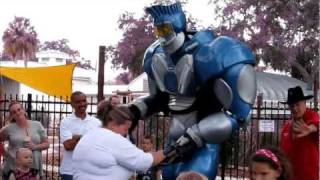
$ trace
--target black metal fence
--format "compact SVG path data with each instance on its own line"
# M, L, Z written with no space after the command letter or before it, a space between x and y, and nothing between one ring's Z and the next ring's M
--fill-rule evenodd
M256 105L251 113L251 120L247 125L242 127L239 132L234 135L230 140L222 145L221 161L218 173L222 178L227 177L237 179L244 179L249 178L248 164L250 155L261 146L266 145L278 145L280 138L280 134L281 128L285 121L290 116L290 112L285 105L277 102L268 102L258 98ZM37 96L31 96L30 93L27 97L9 96L5 95L0 104L0 117L1 127L5 126L8 115L8 106L11 100L17 100L23 104L31 120L40 121L47 130L48 137L50 144L50 148L42 153L42 158L46 179L59 179L58 174L62 156L62 146L59 135L59 127L61 119L73 112L70 104L53 97ZM139 147L141 139L144 135L150 135L153 139L155 149L162 149L165 143L169 125L169 118L161 114L158 114L145 121L140 121L133 134L136 143ZM90 115L95 115L96 111L96 98L88 98L88 108L87 110ZM314 107L311 102L308 107Z

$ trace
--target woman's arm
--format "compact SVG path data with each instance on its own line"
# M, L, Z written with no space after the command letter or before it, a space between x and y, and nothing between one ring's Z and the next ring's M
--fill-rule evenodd
M37 129L38 130L34 133L37 133L37 136L39 136L41 141L40 142L39 144L35 144L31 141L28 143L24 145L31 150L34 150L41 151L49 148L49 144L47 135L45 130L40 122L33 122L33 127L34 125Z
M39 150L40 151L45 150L49 148L49 143L47 138L43 139L41 143L36 145L35 144L34 150Z
M150 153L146 153L141 150L131 143L126 139L122 138L117 138L119 139L113 139L113 141L108 143L110 143L109 147L116 147L112 149L112 153L115 158L116 158L118 163L122 166L127 168L128 169L139 171L145 171L151 167L152 166L157 164L161 162L165 157L162 150L160 151Z
M163 150L158 150L160 151L152 152L151 153L153 157L153 161L152 166L153 166L157 165L165 159L165 154L164 156Z
M42 140L40 144L34 144L34 143L30 141L30 142L25 144L25 147L31 149L29 150L36 151L34 150L39 151L45 150L49 148L49 143L47 138L46 138Z
M48 137L46 132L44 128L40 122L39 124L39 128L40 130L38 132L41 139L41 143L40 144L36 144L35 149L36 150L45 150L49 148L49 146Z

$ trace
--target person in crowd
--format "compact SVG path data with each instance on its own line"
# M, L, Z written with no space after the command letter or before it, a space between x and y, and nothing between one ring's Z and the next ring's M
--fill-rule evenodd
M127 180L133 175L134 171L147 171L151 166L156 165L162 161L165 157L162 150L154 152L146 153L139 149L124 137L128 134L129 126L130 128L132 116L128 108L124 106L112 106L109 104L105 107L102 119L102 127L88 133L80 140L74 151L73 158L73 166L75 171L74 178L76 180L103 180L108 179Z
M101 117L104 111L104 108L108 105L106 104L110 104L112 106L116 106L120 105L120 100L118 95L114 95L110 96L108 100L104 99L98 102L97 107L97 118Z
M100 101L99 101L97 105L97 118L100 119L101 119L102 115L104 111L104 109L107 105L109 102L108 100L104 99Z
M110 96L108 100L101 100L97 105L97 116L100 120L101 114L103 114L104 108L108 104L109 104L113 107L121 105L120 104L120 99L118 95L114 95ZM133 129L129 129L129 133L128 133L127 137L134 145L136 141L135 140L132 134Z
M60 137L63 144L64 149L62 162L60 168L60 173L62 180L72 180L73 172L72 161L72 157L73 151L78 142L83 135L89 131L96 128L101 126L101 122L96 118L86 113L88 103L87 102L86 95L80 91L72 92L71 99L71 105L74 110L72 114L66 117L61 121L60 128Z
M8 180L8 175L9 171L15 169L15 164L16 154L19 148L27 148L31 150L33 154L33 159L32 168L37 169L41 177L42 175L41 151L49 148L49 144L48 140L47 135L44 128L39 121L35 121L29 120L26 114L26 112L22 105L18 101L14 101L9 104L10 123L1 129L0 134L0 141L8 141L9 145L4 159L3 178Z
M116 106L120 105L120 99L118 95L113 95L109 97L109 101L111 106Z
M265 147L258 150L253 154L250 160L250 171L251 179L254 180L292 180L293 178L292 172L291 165L285 154L278 148L270 146L271 147Z
M39 180L40 178L38 173L39 173L37 169L33 169L32 167L33 157L32 152L30 149L26 148L19 148L16 154L16 165L15 170L9 172L9 180Z
M138 171L136 180L160 180L160 177L161 171L156 169L155 167L152 167L147 170L147 171L143 172L139 172ZM151 136L144 136L142 140L142 142L141 147L144 152L148 153L153 151L153 142Z
M294 174L296 180L319 180L319 114L311 109L307 108L306 101L314 96L309 95L305 96L301 87L296 85L296 87L288 89L287 101L286 102L289 106L292 116L290 120L285 123L282 129L280 146L288 157L292 165Z
M188 172L184 172L180 173L178 177L177 176L177 180L207 180L209 179L202 174L196 172L190 171L186 171Z

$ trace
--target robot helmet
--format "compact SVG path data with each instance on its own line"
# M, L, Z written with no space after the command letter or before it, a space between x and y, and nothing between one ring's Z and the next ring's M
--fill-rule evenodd
M154 25L155 25L157 29L156 30L158 34L158 36L165 36L171 30L172 30L177 34L186 29L186 18L184 13L182 10L181 4L178 2L167 6L161 5L157 5L146 8L146 12L150 14L154 19Z

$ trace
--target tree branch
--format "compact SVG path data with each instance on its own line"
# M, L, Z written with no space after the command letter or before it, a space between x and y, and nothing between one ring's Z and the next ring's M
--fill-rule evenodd
M312 77L301 64L296 61L294 61L290 64L297 69L301 74L303 76L303 80L307 82L312 82L313 78Z

